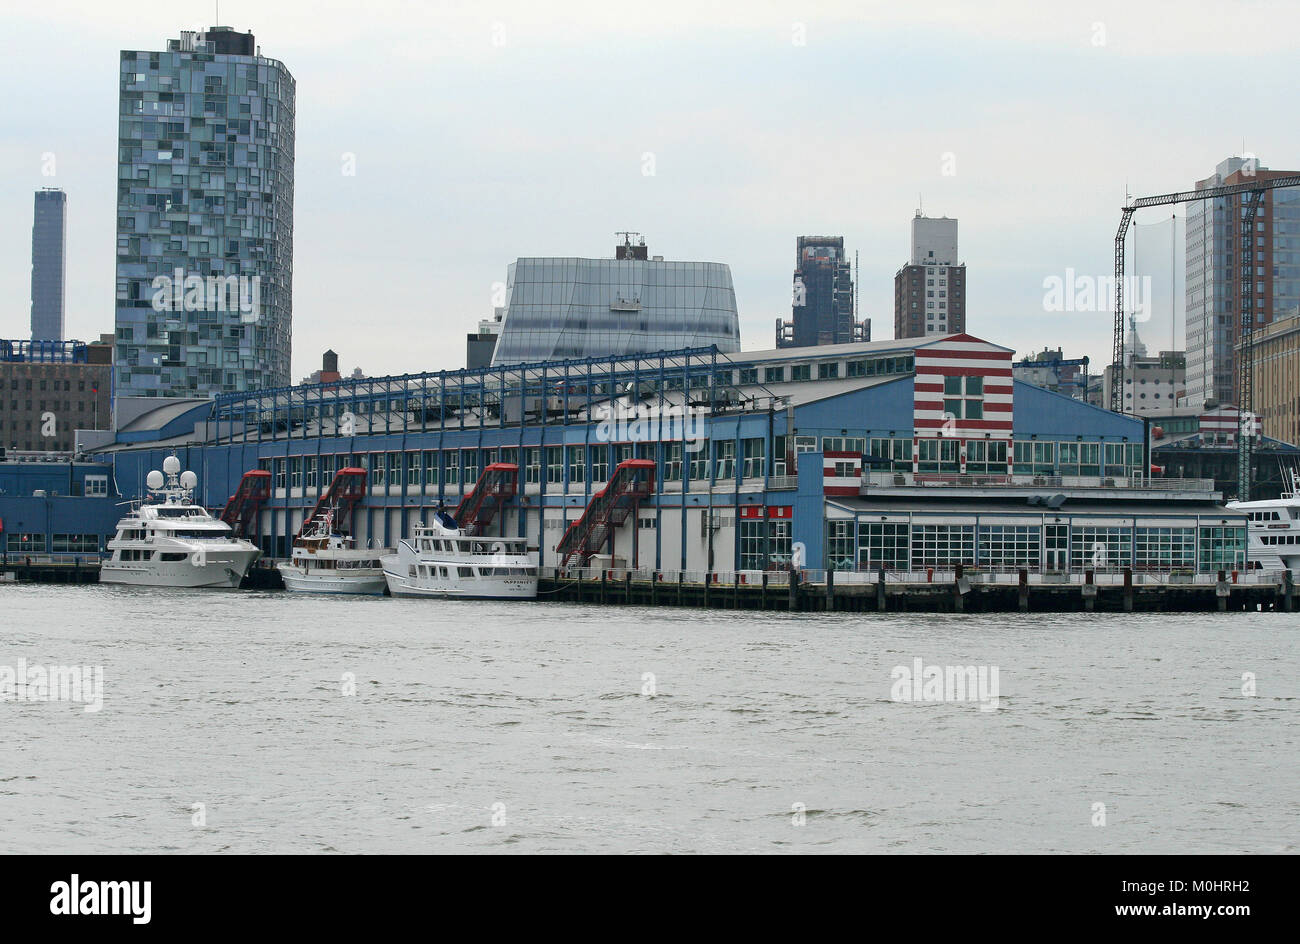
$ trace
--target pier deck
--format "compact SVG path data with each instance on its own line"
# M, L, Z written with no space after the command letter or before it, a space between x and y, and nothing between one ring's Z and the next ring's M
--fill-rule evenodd
M1242 574L1161 574L1126 571L1098 573L983 572L972 570L901 572L752 571L712 573L590 568L567 572L542 567L538 600L629 605L654 605L761 610L867 612L1022 612L1038 611L1189 612L1277 610L1291 612L1300 605L1290 573Z

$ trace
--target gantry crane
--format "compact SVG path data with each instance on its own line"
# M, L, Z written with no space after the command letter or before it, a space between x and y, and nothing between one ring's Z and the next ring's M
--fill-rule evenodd
M1124 412L1125 334L1124 291L1126 234L1135 211L1144 208L1210 200L1244 194L1248 195L1239 230L1240 299L1239 316L1241 351L1238 361L1238 410L1242 427L1238 431L1238 500L1249 501L1252 475L1253 437L1245 425L1254 426L1253 400L1253 335L1256 326L1253 299L1255 248L1254 220L1262 195L1266 191L1300 186L1300 174L1283 177L1138 198L1122 208L1122 217L1115 239L1115 293L1113 353L1114 361L1114 381L1111 387L1110 410L1120 413Z

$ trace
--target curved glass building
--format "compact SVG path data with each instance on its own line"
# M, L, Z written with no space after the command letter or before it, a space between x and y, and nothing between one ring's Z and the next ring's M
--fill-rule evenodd
M663 261L662 257L647 258L644 242L634 246L630 240L619 247L614 259L550 258L520 258L508 268L506 311L492 361L494 366L576 357L617 356L712 345L727 353L741 350L734 288L728 265L717 263Z

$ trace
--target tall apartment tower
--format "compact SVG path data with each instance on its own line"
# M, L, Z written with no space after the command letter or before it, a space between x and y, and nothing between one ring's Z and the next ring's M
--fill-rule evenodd
M1264 193L1257 209L1250 258L1243 258L1241 225L1247 195L1189 203L1186 232L1186 395L1188 404L1199 406L1211 398L1222 404L1236 403L1238 395L1235 347L1243 327L1238 320L1244 266L1253 269L1255 331L1300 307L1300 189L1280 189ZM1271 171L1250 157L1231 157L1221 162L1213 175L1196 183L1196 190L1294 175L1297 171Z
M792 318L788 321L779 318L776 323L776 346L780 348L845 343L870 340L870 320L857 321L855 317L855 297L851 266L844 249L844 237L801 236L797 238L796 263L793 278Z
M253 35L218 26L168 41L166 51L122 51L120 69L116 292L117 396L189 397L290 385L295 115L296 81L281 62L261 56Z
M958 258L958 220L945 217L935 218L926 217L918 210L912 221L912 248L910 262L895 274L894 338L922 337L931 334L954 334L966 331L966 267Z
M65 329L66 223L66 194L58 188L45 188L35 192L32 239L31 308L31 340L63 340Z

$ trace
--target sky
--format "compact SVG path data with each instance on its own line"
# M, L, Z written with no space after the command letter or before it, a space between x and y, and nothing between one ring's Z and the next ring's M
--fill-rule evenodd
M378 375L464 367L466 334L491 313L494 287L517 256L612 257L616 230L644 233L651 255L731 266L745 349L771 349L775 319L789 316L796 235L841 235L860 258L859 315L871 318L875 340L893 336L893 275L907 260L914 211L960 219L960 254L967 267L967 331L1027 355L1048 346L1104 364L1110 360L1111 313L1046 310L1046 281L1067 276L1107 277L1124 197L1188 189L1229 155L1249 153L1274 170L1300 167L1300 125L1291 120L1300 4L1259 2L927 2L606 2L424 3L398 0L222 1L218 15L212 2L0 0L5 110L0 126L0 259L0 337L29 337L32 194L45 185L68 191L67 335L88 340L113 330L118 51L160 50L181 31L219 24L254 33L264 55L283 61L297 80L292 379L305 377L332 347L343 370ZM1139 213L1139 225L1168 220L1168 209Z

